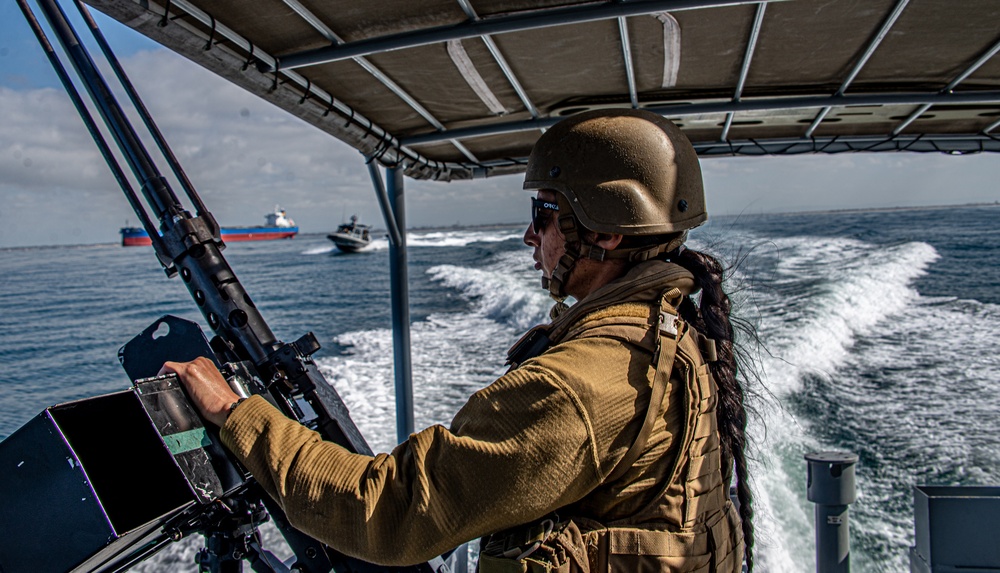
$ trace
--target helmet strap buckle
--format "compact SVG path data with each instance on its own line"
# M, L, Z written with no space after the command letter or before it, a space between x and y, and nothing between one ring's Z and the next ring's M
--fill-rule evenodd
M565 287L568 280L568 276L575 265L577 257L568 251L561 258L548 281L547 287L553 299L557 301L561 301L565 299L567 295L565 291Z
M580 256L597 261L601 261L605 260L607 254L607 250L594 244L587 243L582 245L580 252Z
M576 243L579 239L577 222L574 215L570 214L562 214L558 218L559 229L567 243Z

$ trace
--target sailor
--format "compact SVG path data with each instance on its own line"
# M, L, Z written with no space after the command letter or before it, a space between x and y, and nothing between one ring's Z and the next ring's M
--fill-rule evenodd
M524 188L532 191L532 220L524 235L546 287L557 301L551 322L531 330L509 352L510 371L472 396L448 427L436 425L414 434L388 454L371 457L351 453L283 415L258 395L241 402L209 360L165 364L164 372L177 372L203 416L221 427L222 440L272 497L279 501L293 525L339 551L377 564L404 565L425 561L471 539L482 537L479 566L482 573L516 571L698 571L739 572L744 562L752 570L752 503L747 479L744 394L737 378L729 300L722 288L723 267L712 257L685 247L687 232L707 219L699 161L689 141L673 124L656 114L635 110L603 110L577 114L550 128L536 143L528 162ZM734 468L740 509L736 511L729 494Z

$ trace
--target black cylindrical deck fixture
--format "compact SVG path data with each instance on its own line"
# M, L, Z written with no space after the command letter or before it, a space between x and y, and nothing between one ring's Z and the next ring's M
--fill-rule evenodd
M804 455L808 465L807 499L815 504L816 550L816 573L846 573L850 571L848 505L856 500L855 475L855 466L859 458L856 454L842 452L815 452Z

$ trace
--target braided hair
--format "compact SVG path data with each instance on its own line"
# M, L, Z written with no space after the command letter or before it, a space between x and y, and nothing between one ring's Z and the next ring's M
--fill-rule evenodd
M727 269L712 255L682 247L665 254L665 258L685 268L694 276L696 290L701 290L700 301L697 305L691 297L685 297L678 310L683 319L701 333L715 341L718 359L709 365L718 386L717 418L724 458L732 459L735 467L737 496L745 546L744 556L748 573L753 573L754 518L753 497L749 484L747 427L746 389L737 377L738 363L747 364L740 354L734 341L735 335L734 322L743 330L749 330L751 338L756 337L753 327L745 322L730 318L732 303L723 288ZM651 236L625 236L621 247L632 248L656 244L669 244L686 239L686 233Z
M682 318L706 336L716 341L718 360L709 364L719 389L717 415L723 452L734 461L737 481L737 495L745 545L745 559L748 573L753 571L753 550L754 539L752 493L750 489L746 450L747 446L746 426L747 414L744 402L744 389L737 377L737 359L734 342L734 328L730 319L731 303L722 286L725 276L724 268L717 259L705 253L683 248L679 255L672 257L673 261L693 274L696 286L701 290L700 306L696 306L691 297L685 297L679 309Z

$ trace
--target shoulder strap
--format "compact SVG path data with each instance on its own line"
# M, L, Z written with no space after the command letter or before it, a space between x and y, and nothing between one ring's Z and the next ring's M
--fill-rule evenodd
M666 388L672 371L678 343L686 326L677 314L676 307L682 296L680 289L674 288L661 295L658 328L659 333L657 347L651 366L655 364L655 370L650 399L641 429L632 445L605 481L610 482L618 479L631 467L640 456L652 431L654 423L666 392Z
M531 329L516 342L508 351L506 363L509 367L508 371L516 369L520 364L529 359L541 355L553 344L548 335L548 325L540 325Z

